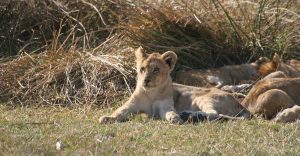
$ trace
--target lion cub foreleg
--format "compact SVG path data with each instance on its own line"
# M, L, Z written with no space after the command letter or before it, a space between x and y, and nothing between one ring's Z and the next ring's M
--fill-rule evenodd
M132 96L127 102L112 113L112 115L108 116L102 116L99 120L99 122L103 124L108 123L119 122L126 121L129 115L133 115L139 113L146 113L148 116L153 117L157 116L158 117L162 119L164 119L170 122L170 123L179 124L183 123L181 119L175 110L174 105L173 99L167 100L154 101L149 103L149 101L145 101L136 97L137 96Z
M132 114L132 115L142 111L141 105L140 105L138 100L131 97L127 102L112 113L112 115L108 116L104 116L100 117L99 121L101 124L112 123L117 121L118 122L122 122L127 120L128 116Z

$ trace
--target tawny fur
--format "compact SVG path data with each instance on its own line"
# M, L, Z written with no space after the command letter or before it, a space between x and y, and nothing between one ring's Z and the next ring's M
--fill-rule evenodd
M288 122L294 121L299 119L300 108L296 105L300 105L300 78L288 78L282 71L272 73L266 77L255 84L246 97L243 101L242 104L250 113L259 116L261 116L267 119L271 119L275 118L275 121Z
M277 71L281 71L287 75L289 77L300 77L300 61L298 60L289 60L285 62L282 62L278 54L276 54L272 57L274 58L270 61L265 62L261 64L258 70L261 75L264 76L265 76L273 72Z
M173 52L169 51L162 54L157 53L147 54L140 48L135 51L137 66L137 84L134 92L126 103L120 107L109 116L103 116L99 119L100 123L109 123L117 121L126 121L130 114L145 113L150 117L164 119L172 123L181 123L183 122L178 113L182 111L193 111L201 113L209 120L214 120L221 117L232 116L236 116L244 110L238 101L230 94L215 88L208 89L206 88L199 88L173 83L171 79L170 74L174 67L178 56Z

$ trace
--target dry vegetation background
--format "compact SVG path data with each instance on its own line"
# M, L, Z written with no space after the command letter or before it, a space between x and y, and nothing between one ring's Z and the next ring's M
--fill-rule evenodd
M216 67L227 64L238 64L252 61L260 56L270 57L276 52L282 55L283 59L294 58L300 58L300 2L296 0L281 1L277 0L167 0L148 0L144 1L122 0L46 0L42 1L36 0L1 0L0 7L0 101L14 105L45 104L62 105L95 104L105 106L121 99L134 87L134 71L133 49L141 45L147 50L163 52L167 50L174 50L179 56L177 70L185 66L192 68L203 68Z

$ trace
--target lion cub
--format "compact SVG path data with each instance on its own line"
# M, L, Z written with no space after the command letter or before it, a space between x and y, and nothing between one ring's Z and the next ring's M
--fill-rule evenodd
M171 79L170 74L174 68L177 60L177 56L173 51L168 51L161 55L158 53L146 54L141 47L135 51L137 67L137 84L135 90L127 102L116 110L109 116L102 116L99 120L100 123L109 123L117 121L126 121L129 114L145 113L150 117L165 119L171 123L183 123L183 121L178 114L178 112L186 111L186 114L191 115L190 111L194 113L192 115L209 120L214 120L220 118L230 118L230 116L236 116L242 112L243 108L237 100L230 94L215 88L208 89L206 88L199 88L173 83Z
M300 118L300 106L298 106L300 103L300 95L299 97L300 89L300 78L288 78L282 71L278 71L270 74L263 79L257 82L246 97L242 102L242 105L252 114L258 115L263 117L267 119L274 119L275 121L288 122L294 121Z
M175 82L187 85L195 86L200 87L214 87L221 88L226 85L236 85L242 83L248 83L256 80L261 76L258 70L261 64L266 62L270 60L264 57L260 57L259 59L252 63L249 63L237 65L228 65L218 68L203 70L199 69L195 69L184 71L180 71L176 73L174 80Z

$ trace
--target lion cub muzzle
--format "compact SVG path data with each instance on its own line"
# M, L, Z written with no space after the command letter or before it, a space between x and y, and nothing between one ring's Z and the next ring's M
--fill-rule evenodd
M142 80L142 84L143 88L147 89L148 88L153 88L158 86L162 83L161 77L162 77L167 73L162 73L162 71L160 67L159 66L159 62L155 61L157 60L151 60L153 61L148 61L150 62L149 65L145 66L142 66L140 69L138 77Z

